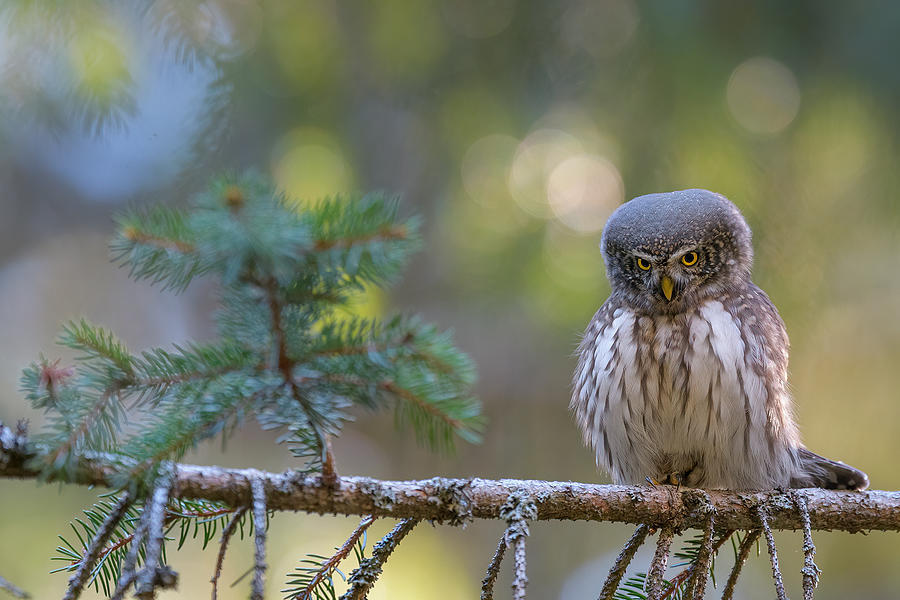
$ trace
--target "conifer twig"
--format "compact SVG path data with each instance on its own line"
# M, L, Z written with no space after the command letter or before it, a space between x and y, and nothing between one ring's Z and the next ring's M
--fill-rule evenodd
M169 465L164 465L164 471L157 480L148 504L144 508L144 512L149 514L145 534L146 540L144 566L136 576L135 587L135 596L143 600L152 600L155 596L156 587L173 587L176 579L172 577L175 573L170 569L166 569L160 564L166 519L166 507L174 480L174 469Z
M89 547L85 550L80 563L74 574L70 577L67 590L62 600L77 600L80 596L94 566L106 544L120 521L133 502L134 498L129 492L125 492L101 524L93 538Z
M731 571L723 591L722 600L732 600L736 585L743 565L746 561L753 546L760 536L762 530L757 529L747 532L740 544L735 561L735 563Z
M663 589L663 578L667 565L669 552L675 533L674 527L667 525L661 529L659 536L655 553L647 576L645 588L648 600L661 600Z
M814 595L814 591L818 584L819 576L820 571L814 561L815 553L816 549L812 538L810 518L806 499L800 493L795 490L791 490L790 494L801 516L803 523L803 537L804 565L801 570L803 577L803 588L804 600L813 600Z
M375 545L371 557L362 561L357 569L352 572L348 578L349 588L342 596L340 600L363 600L380 575L387 560L392 553L409 532L420 522L416 519L405 519L399 523Z
M29 593L10 582L6 579L0 575L0 590L3 590L16 597L22 599L26 599L31 598Z
M612 600L622 578L624 576L628 566L636 553L643 543L649 532L650 528L645 523L638 526L617 557L607 576L599 596L598 600Z
M512 585L513 595L513 600L524 600L526 596L527 578L526 549L526 543L529 532L528 521L536 519L538 513L536 504L530 494L522 488L512 493L501 508L500 515L509 524L505 533L506 544L514 548L514 577Z
M670 580L670 585L662 594L661 599L664 600L674 597L679 590L682 584L694 575L697 564L698 562L694 561ZM732 530L726 530L710 548L710 564L705 571L709 574L712 557L716 555L720 547L729 539L733 532ZM681 595L682 598L690 598L691 587L686 587Z
M262 478L255 477L251 480L252 502L252 513L255 537L254 574L251 590L251 600L264 600L264 577L267 566L265 562L266 556L266 539L267 513L265 487Z
M345 542L341 545L331 557L322 563L318 571L301 591L290 595L288 598L296 598L300 600L309 600L312 596L313 591L319 584L333 573L342 560L343 560L352 552L355 545L374 521L376 517L370 515L363 518L360 522L358 526Z
M715 519L715 510L710 501L708 494L699 489L698 493L705 497L704 508L708 513L708 521L704 529L703 539L696 559L689 568L691 572L687 585L684 596L690 600L702 600L704 596L708 577L715 550L713 546ZM730 532L725 532L720 540L719 545L730 536Z
M222 568L228 544L235 531L240 520L249 509L245 506L237 509L228 524L223 530L218 552L213 576L210 580L212 584L212 591L211 600L217 600L218 581L221 575Z
M514 539L514 563L515 567L512 587L513 591L513 600L525 600L526 596L526 589L528 582L527 574L526 551L526 536L520 536Z
M148 530L150 518L150 512L145 505L137 525L132 533L130 541L131 545L127 554L121 565L119 578L116 584L116 587L110 600L123 600L127 590L135 580L136 574L136 566L139 556L141 547Z
M765 509L762 505L757 505L753 509L759 521L762 530L765 537L768 549L776 593L778 600L787 600L782 577L779 566L774 536L768 522Z
M485 577L482 582L481 600L493 600L493 588L499 573L499 571L507 546L505 530L500 539L496 550L488 566Z

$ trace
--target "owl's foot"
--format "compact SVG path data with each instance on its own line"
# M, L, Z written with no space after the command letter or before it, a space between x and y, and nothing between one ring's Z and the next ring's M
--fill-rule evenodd
M685 473L677 474L679 473L670 473L661 480L657 480L651 477L645 477L645 481L650 485L654 487L661 485L673 485L680 488L681 483L685 478Z
M664 481L664 483L671 485L680 486L685 474L679 473L669 473Z

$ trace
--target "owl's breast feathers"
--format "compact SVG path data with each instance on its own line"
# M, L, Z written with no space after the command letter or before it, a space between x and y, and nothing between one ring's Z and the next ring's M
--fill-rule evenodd
M595 450L598 464L608 470L616 483L641 484L647 476L662 481L677 473L684 484L699 487L757 489L788 486L799 467L798 450L801 446L791 413L787 382L788 342L783 323L765 293L751 285L738 294L704 301L696 309L675 315L642 315L623 305L615 294L599 309L587 329L579 349L571 405L586 442Z

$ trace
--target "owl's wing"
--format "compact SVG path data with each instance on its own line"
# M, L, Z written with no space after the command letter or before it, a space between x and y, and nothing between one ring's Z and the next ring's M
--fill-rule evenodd
M765 375L767 394L767 406L768 426L773 436L782 431L792 435L797 452L798 465L790 482L791 487L820 487L828 489L840 489L863 490L869 485L867 474L842 462L825 458L802 447L791 412L791 403L787 382L788 351L789 343L784 324L774 305L763 291L752 284L735 309L740 316L738 321L742 323L744 342L757 346L751 353L756 352L758 356L751 356L755 368L762 368Z
M611 295L597 311L587 326L577 349L578 363L573 380L573 392L570 407L580 419L578 412L579 398L585 396L585 386L589 383L592 373L596 372L596 362L597 357L594 348L598 339L613 323L615 310L622 307L621 300L615 295Z
M772 377L786 389L788 368L789 340L784 323L775 306L764 291L751 283L746 290L739 296L735 306L731 309L738 318L738 322L742 324L742 334L745 343L750 342L750 356L759 366L768 367Z
M742 340L745 365L760 377L765 388L766 435L768 443L776 454L778 448L795 449L801 445L793 414L792 403L788 386L788 364L789 342L784 324L776 308L764 291L751 283L744 290L725 301L726 307L739 325ZM792 452L793 469L798 468L796 454Z
M611 456L608 438L603 434L598 412L596 374L607 370L611 347L609 337L604 335L614 322L616 310L622 307L621 300L614 294L600 307L588 324L577 350L578 362L573 378L572 394L569 408L573 411L575 418L586 444L595 450L599 464L608 470L612 471Z

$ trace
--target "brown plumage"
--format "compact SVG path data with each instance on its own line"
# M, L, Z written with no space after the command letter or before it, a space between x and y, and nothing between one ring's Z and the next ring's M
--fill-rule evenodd
M750 230L737 208L723 196L700 189L642 196L618 208L604 228L601 246L613 292L588 325L578 353L571 406L586 442L595 450L598 464L610 473L616 484L643 484L647 478L695 487L742 489L817 487L836 489L865 489L869 484L865 473L847 465L818 456L802 446L793 417L787 381L788 340L782 320L766 294L751 282L752 251Z

